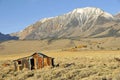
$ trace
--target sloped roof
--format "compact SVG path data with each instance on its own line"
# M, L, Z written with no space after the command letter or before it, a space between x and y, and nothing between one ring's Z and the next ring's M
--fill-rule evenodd
M27 58L31 57L36 54L38 54L40 57L45 58L43 57L48 57L48 56L42 53L36 53L38 52L35 53L30 56L25 57L14 60L12 61L15 61ZM51 58L50 56L49 58Z
M44 57L48 57L48 56L42 53L35 53L34 54L32 55L30 56L32 56L35 54L38 54L39 56Z

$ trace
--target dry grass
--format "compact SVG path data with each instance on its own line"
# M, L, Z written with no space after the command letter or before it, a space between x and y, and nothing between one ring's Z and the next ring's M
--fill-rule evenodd
M114 58L120 58L120 51L84 51L76 52L58 51L45 51L42 53L46 53L46 54L55 58L55 65L57 65L53 68L51 67L47 67L40 70L34 70L32 71L28 70L24 70L17 72L16 73L13 69L13 65L12 60L18 58L18 56L21 57L26 56L31 54L33 53L26 53L26 55L22 54L15 54L8 56L3 55L1 56L0 57L1 60L4 59L4 61L1 61L0 64L0 80L120 80L120 62ZM6 67L3 67L2 63L11 64Z
M7 41L0 43L0 55L4 54L8 55L13 54L30 53L31 52L51 50L65 50L69 49L67 50L72 51L88 50L120 50L120 38L116 38L112 37L113 38L96 38L86 39L88 38L77 40L64 39L52 40L19 40L13 41L15 40Z

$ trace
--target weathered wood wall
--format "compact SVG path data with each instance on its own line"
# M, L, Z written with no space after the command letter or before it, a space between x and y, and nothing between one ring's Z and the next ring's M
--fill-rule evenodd
M15 70L17 71L22 70L25 68L29 69L30 70L31 70L31 66L34 66L34 69L40 69L46 66L54 66L54 63L53 58L45 56L42 55L42 56L37 53L33 54L32 56L20 59L16 60L17 61L14 61ZM34 65L32 64L31 64L30 60L33 59L34 60L33 63L34 61ZM19 60L21 64L18 64L18 62Z

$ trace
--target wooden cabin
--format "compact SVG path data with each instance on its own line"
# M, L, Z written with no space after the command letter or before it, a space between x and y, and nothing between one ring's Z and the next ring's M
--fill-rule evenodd
M26 68L30 70L39 69L40 69L46 66L54 66L54 58L49 57L41 53L34 53L33 55L26 57L15 60L14 61L15 70L17 71L22 70Z

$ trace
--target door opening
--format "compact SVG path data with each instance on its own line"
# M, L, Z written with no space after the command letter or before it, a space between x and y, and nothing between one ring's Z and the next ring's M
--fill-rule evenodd
M32 58L31 60L30 58L31 70L35 69L34 59Z

